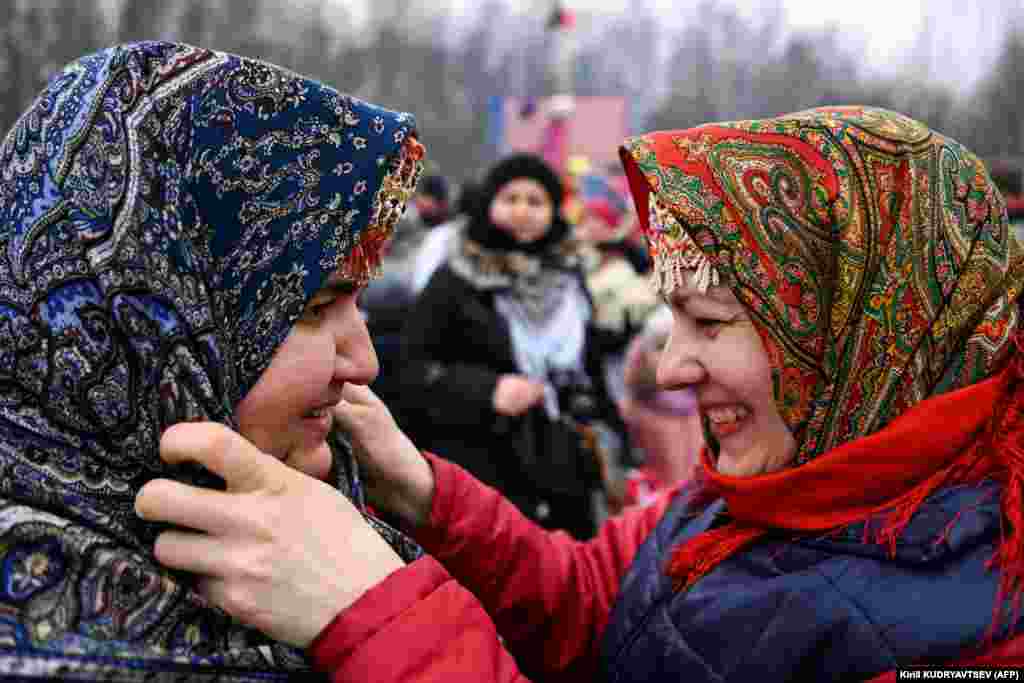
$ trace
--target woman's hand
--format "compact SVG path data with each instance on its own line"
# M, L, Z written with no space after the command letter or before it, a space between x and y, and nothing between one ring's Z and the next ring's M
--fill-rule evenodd
M160 456L168 463L196 462L225 479L227 491L204 489L161 478L147 483L136 496L135 512L145 520L165 522L196 531L172 530L160 534L154 548L156 559L166 566L200 574L199 588L203 596L238 620L259 629L275 639L306 648L340 611L354 603L364 592L404 565L396 553L366 522L350 501L326 484L294 470L258 449L234 431L216 423L183 423L170 427L161 439Z
M499 377L492 399L493 407L498 414L510 417L518 417L543 400L545 389L543 384L522 375L506 374Z
M355 455L363 467L368 498L372 505L399 518L412 530L428 521L433 498L434 486L433 472L426 460L404 432L398 426L385 404L366 386L347 384L343 390L342 399L334 408L334 416L351 437Z

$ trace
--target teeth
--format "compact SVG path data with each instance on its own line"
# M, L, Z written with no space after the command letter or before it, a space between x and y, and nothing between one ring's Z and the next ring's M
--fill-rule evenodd
M310 416L318 418L324 416L326 413L326 408L319 408L310 412Z
M729 406L725 407L717 407L706 410L709 420L716 424L721 424L734 422L747 416L749 412L744 406Z

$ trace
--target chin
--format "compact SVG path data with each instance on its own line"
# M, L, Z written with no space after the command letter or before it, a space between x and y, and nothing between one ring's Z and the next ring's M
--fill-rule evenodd
M716 462L715 469L718 474L731 477L739 477L750 476L741 468L742 463L739 463L727 458L723 458L721 453Z
M528 234L523 234L517 237L517 241L518 241L522 244L531 244L541 239L546 233L530 233Z
M316 479L325 480L329 473L332 465L333 457L332 451L326 441L322 441L313 447L299 447L291 450L283 460L285 464L292 468Z
M716 464L716 471L720 474L731 477L740 478L755 476L766 473L767 470L763 459L739 456L734 456L724 451L719 454Z

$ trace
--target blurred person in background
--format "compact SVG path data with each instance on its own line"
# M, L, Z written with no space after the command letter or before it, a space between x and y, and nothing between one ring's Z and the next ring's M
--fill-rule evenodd
M417 295L423 290L433 274L445 261L457 240L457 235L465 228L472 214L475 197L479 187L476 181L467 179L461 184L452 215L445 223L437 226L428 233L414 258L411 276L412 291Z
M419 183L411 205L415 210L414 216L428 229L433 228L447 221L451 216L451 209L449 205L449 184L446 178L438 172L424 176Z
M651 504L659 495L691 480L703 445L703 437L696 397L692 388L665 391L658 388L656 373L661 354L670 336L672 324L671 310L663 305L649 317L644 327L629 344L624 367L624 392L618 403L620 413L628 431L630 445L636 453L630 460L640 465L625 471L621 492L622 506Z
M415 298L416 292L413 287L412 280L415 259L423 242L434 228L447 220L450 214L448 198L448 182L443 176L435 172L424 177L405 215L401 219L393 237L386 247L383 266L383 276L372 283L362 295L361 302L368 315L371 325L391 329L396 321L400 322L406 309Z
M575 235L583 244L582 251L586 283L592 297L594 309L593 325L603 333L605 354L602 361L606 384L613 399L618 402L623 394L623 367L625 347L659 303L646 277L637 272L627 257L626 232L631 228L630 213L616 198L601 194L589 194L582 192L580 200L579 220L575 227Z
M463 466L503 492L530 517L548 528L566 529L579 538L588 538L595 529L594 494L602 490L598 457L616 457L621 447L621 427L601 375L599 340L594 337L592 304L582 276L576 245L561 214L564 187L555 172L539 157L520 153L499 161L483 179L468 226L459 236L446 263L434 273L408 317L402 336L401 410L419 414L416 423L426 428L415 435L426 447ZM584 436L577 427L588 426Z
M401 409L400 365L399 356L401 329L418 293L415 283L416 262L422 247L430 237L450 217L448 180L438 172L423 175L407 210L399 221L393 238L385 247L381 276L368 284L361 294L360 305L365 314L368 328L380 362L381 371L372 385L375 392L394 408L395 417L404 428L415 429L412 424L413 416L404 414Z

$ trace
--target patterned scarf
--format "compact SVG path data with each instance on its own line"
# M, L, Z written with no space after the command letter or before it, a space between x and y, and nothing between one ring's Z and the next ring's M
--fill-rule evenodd
M1008 483L1002 506L1011 523L999 552L1002 567L1013 566L1002 587L1020 593L1024 545L1020 496L1024 478L1024 451L999 441L1020 428L1016 417L998 407L1018 400L1020 363L1008 364L1019 322L1016 299L1024 283L1024 253L1008 229L1005 206L982 163L961 145L897 113L863 107L830 107L763 120L707 125L688 130L654 133L628 141L621 154L641 217L648 217L651 192L675 219L656 228L643 221L659 277L693 266L695 244L748 311L769 355L778 409L797 439L796 468L743 482L718 475L705 455L703 475L720 494L727 491L734 522L698 537L678 550L668 569L685 588L726 557L760 536L768 526L805 530L824 530L887 509L891 514L878 539L892 543L921 501L939 486L993 475ZM813 480L820 485L835 480L834 497L816 500L821 509L775 495L772 520L743 503L783 489L792 494ZM940 449L921 430L928 424L942 425L961 440ZM949 406L962 396L961 413L977 412L968 425L949 420ZM853 490L844 474L859 466L863 471Z
M568 289L577 283L575 272L580 263L575 243L566 240L546 253L538 255L515 251L490 249L462 234L454 244L448 262L452 270L478 290L502 292L519 302L527 318L535 324L543 324L558 310Z
M0 421L0 675L27 679L267 681L309 677L303 654L242 627L203 602L191 589L191 579L163 570L150 553L158 528L135 518L133 498L144 482L159 476L212 486L221 483L193 467L169 468L158 457L159 437L171 423L204 418L234 426L233 409L259 378L310 297L334 269L363 282L379 269L379 253L415 184L422 155L411 116L383 110L266 63L178 44L146 43L111 48L79 60L54 77L3 142L0 187L0 381L4 384ZM347 495L358 497L358 479L343 445L335 444L338 485Z

